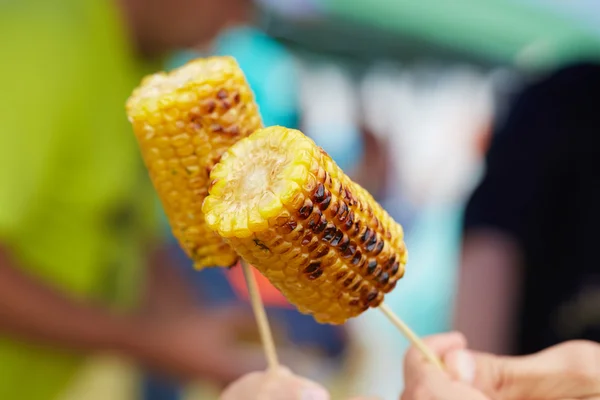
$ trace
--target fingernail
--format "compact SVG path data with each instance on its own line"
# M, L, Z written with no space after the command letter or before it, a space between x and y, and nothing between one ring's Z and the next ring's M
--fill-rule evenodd
M468 351L464 350L457 350L455 358L457 371L459 375L459 379L464 382L468 383L472 383L474 381L476 368L475 361L474 357Z
M300 399L303 400L331 400L327 391L319 387L308 387L303 389L302 388Z

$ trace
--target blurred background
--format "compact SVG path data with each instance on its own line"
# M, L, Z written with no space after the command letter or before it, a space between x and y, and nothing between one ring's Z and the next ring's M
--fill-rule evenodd
M36 99L0 91L2 116L18 113L26 118L54 121L93 120L93 135L131 135L122 106L143 73L175 68L194 58L214 54L235 56L256 95L265 125L282 125L300 129L321 145L350 176L367 188L403 227L410 256L405 277L385 301L421 336L456 328L456 306L465 231L465 209L486 172L486 154L520 94L531 85L571 65L596 62L600 57L600 2L593 0L455 0L451 2L374 0L240 0L222 1L195 0L159 1L57 1L49 5L34 0L0 2L0 44L5 76L18 70L14 93L31 92ZM260 283L282 357L294 371L325 384L337 398L365 393L395 400L402 389L402 357L409 344L375 309L339 327L317 325L310 317L300 315L265 282ZM195 400L217 398L219 388L209 377L196 376L193 383L183 384L142 367L129 357L102 354L93 356L70 372L51 396L32 393L23 399ZM96 153L93 169L116 168L115 176L138 161L135 151L120 167L113 166L123 148L133 149L118 141L75 145L87 125L82 123L70 128L71 136L51 132L61 124L40 125L0 123L0 146L13 146L14 136L23 136L23 149L30 145L27 129L47 132L35 145L53 147L55 152L34 152L36 170L23 172L45 189L26 188L32 193L29 203L50 201L42 212L39 207L22 219L28 224L32 215L60 230L62 217L39 217L60 207L96 200L81 196L53 201L49 187L60 189L55 180L73 176L57 168L44 167L70 156L55 149L63 145ZM240 268L195 271L172 237L158 203L149 206L146 219L159 222L144 227L164 250L161 262L182 275L201 311L248 305ZM16 259L33 266L44 265L34 248L23 249L24 232L13 235L0 216L2 247ZM14 194L26 183L8 178L0 175L0 202L24 202ZM125 292L125 298L136 298L140 285L141 267L110 290ZM123 182L106 178L101 187L123 186L115 197L133 190L132 180ZM52 99L34 93L59 93L62 106L55 108L56 118L47 111ZM70 179L68 189L78 193L89 189L89 181ZM254 353L261 354L257 336L253 334L243 340ZM69 264L49 281L63 282L74 266ZM0 372L12 370L14 359L0 357ZM598 93L583 92L579 99L598 101ZM65 293L85 293L82 288L67 286ZM143 68L134 68L129 60L144 59ZM68 76L77 76L77 81L63 91ZM506 338L518 335L517 327L501 334ZM585 335L571 329L564 339ZM67 166L77 168L81 161L74 157ZM101 120L110 113L113 125ZM585 289L597 295L598 285ZM60 265L62 254L51 254ZM598 295L589 304L600 306ZM60 75L61 83L47 83ZM152 191L140 191L150 200ZM194 334L201 338L203 330L197 328ZM37 276L52 276L46 269ZM597 279L597 262L591 272ZM591 323L597 333L597 316ZM484 318L471 323L485 325ZM32 364L38 352L31 350ZM44 235L55 235L45 227Z

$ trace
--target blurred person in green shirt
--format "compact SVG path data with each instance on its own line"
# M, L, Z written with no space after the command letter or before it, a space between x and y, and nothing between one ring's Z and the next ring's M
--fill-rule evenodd
M58 397L87 355L99 351L119 354L177 377L206 377L225 382L262 366L233 344L233 331L246 322L233 311L216 314L198 310L175 269L166 268L159 250L161 238L156 235L154 197L123 109L125 100L150 64L144 66L139 60L157 60L167 51L211 38L229 19L243 17L247 5L244 0L162 0L78 1L11 0L0 2L0 248L0 399L47 400Z

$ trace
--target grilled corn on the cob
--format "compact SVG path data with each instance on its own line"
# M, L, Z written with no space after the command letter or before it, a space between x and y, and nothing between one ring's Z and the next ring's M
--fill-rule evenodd
M261 127L262 122L250 88L243 73L234 59L229 57L213 57L195 60L170 73L159 73L146 77L128 100L126 110L139 143L144 160L170 222L174 235L184 250L194 261L197 268L212 266L231 266L237 261L238 256L220 237L206 227L201 207L203 201L207 194L210 170L231 145Z
M321 323L339 324L382 302L385 293L390 292L403 275L407 257L402 228L376 202L370 194L344 174L326 153L301 132L281 127L271 127L259 130L230 148L211 172L211 185L203 206L207 225L221 235L243 258L261 271L301 312L311 314Z

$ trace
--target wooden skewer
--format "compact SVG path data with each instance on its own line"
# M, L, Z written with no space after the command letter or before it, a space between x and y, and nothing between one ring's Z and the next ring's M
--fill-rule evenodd
M384 303L383 303L378 307L381 311L390 321L393 325L397 327L402 334L419 350L426 359L441 370L443 371L444 369L442 362L422 340Z
M272 369L278 367L279 363L277 355L274 341L266 313L258 288L256 280L250 266L243 260L241 260L241 264L247 285L251 304L258 327L261 340L269 368Z

